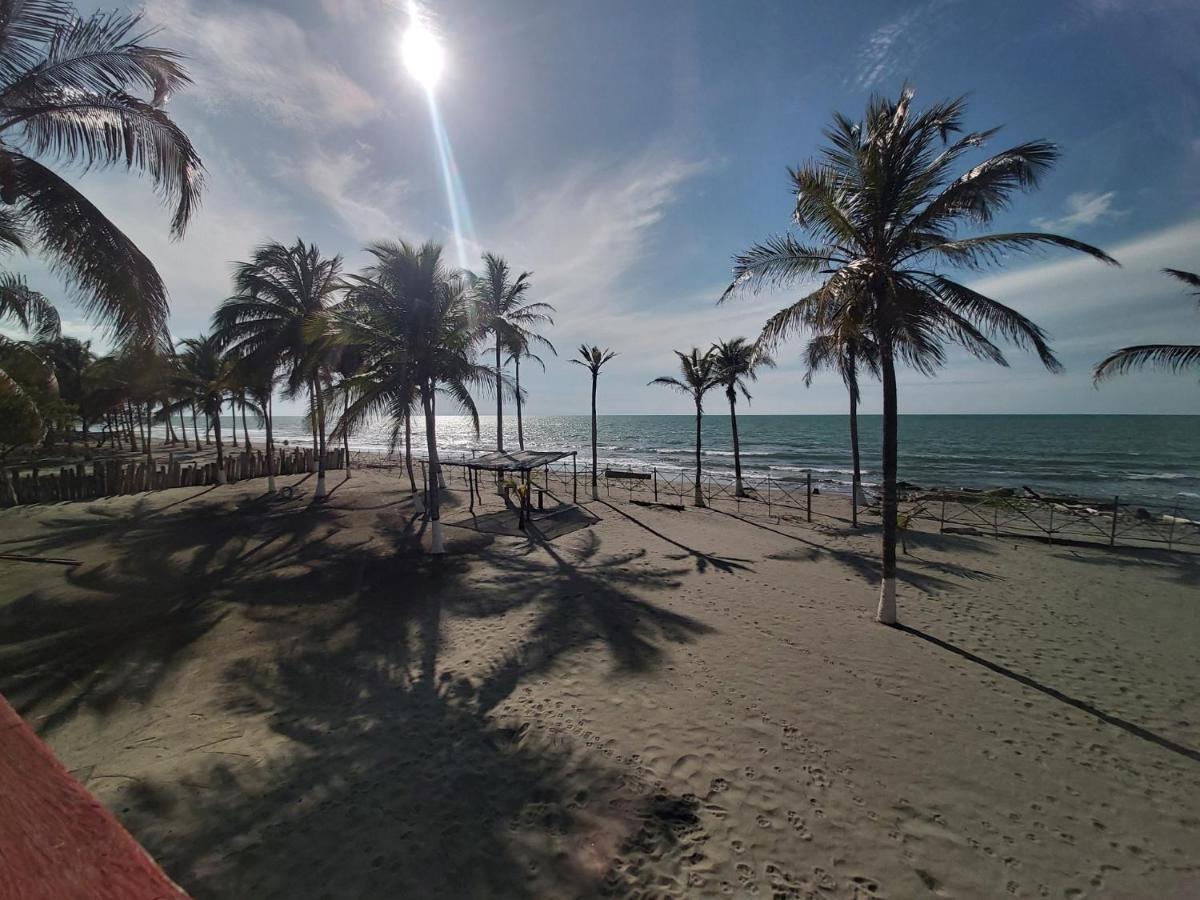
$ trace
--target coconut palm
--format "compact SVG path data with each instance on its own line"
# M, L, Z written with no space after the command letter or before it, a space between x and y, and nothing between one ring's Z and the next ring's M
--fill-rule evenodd
M868 336L864 334L859 324L847 315L828 332L816 335L809 341L805 353L807 368L804 378L806 387L811 385L816 373L822 369L833 369L838 372L849 394L849 426L852 461L852 525L858 525L858 507L863 501L861 482L861 462L859 444L857 410L861 397L858 374L864 369L875 377L879 377L878 355Z
M1114 375L1123 374L1148 366L1167 370L1173 373L1180 373L1192 368L1200 368L1200 345L1160 344L1127 346L1111 354L1097 365L1094 372L1094 382L1099 382ZM1200 299L1200 275L1186 271L1167 268L1164 272L1194 288L1193 295Z
M335 429L336 436L382 414L392 419L390 446L394 450L416 399L424 416L430 474L427 513L431 526L431 552L444 553L443 527L440 518L439 462L436 431L435 398L439 393L457 402L468 413L478 436L478 414L470 388L487 386L494 373L473 360L478 332L473 326L464 281L444 265L441 246L431 242L418 247L404 242L381 242L366 248L375 260L361 275L349 276L346 302L325 314L325 335L338 344L356 346L362 360L357 372L347 378L345 388L352 399Z
M506 362L512 362L514 367L514 394L516 406L518 442L519 449L524 450L523 419L523 405L526 395L521 386L520 377L520 368L522 359L530 360L538 364L544 373L545 369L544 361L530 349L530 335L518 334L513 339L511 344L507 349ZM548 346L551 352L557 354L548 340L538 338Z
M735 472L735 496L744 497L739 438L736 413L737 396L740 391L748 403L752 399L746 384L757 380L757 371L761 368L775 368L774 359L764 350L740 337L731 340L717 342L713 347L718 374L717 381L724 389L729 402Z
M581 345L579 349L579 357L569 360L574 364L586 367L591 372L591 446L592 450L591 481L592 500L598 500L597 424L597 387L598 377L602 366L618 355L613 351L594 346Z
M1021 143L954 175L965 156L983 145L997 130L961 134L965 105L963 98L940 102L919 113L912 108L912 91L906 86L897 100L873 97L860 123L839 114L825 133L829 143L814 159L789 172L795 197L794 223L815 240L809 244L787 234L754 246L735 259L734 278L722 299L739 292L824 278L817 288L771 319L764 335L782 337L801 328L824 334L848 316L860 322L878 349L883 391L883 568L877 619L888 624L896 621L895 595L897 504L897 364L907 364L928 375L944 364L946 342L957 343L976 356L1004 365L1004 355L992 340L1002 338L1034 351L1049 371L1061 370L1042 329L1020 313L968 287L946 274L948 268L978 269L1007 260L1010 254L1051 246L1083 252L1107 263L1116 263L1101 250L1066 237L1042 232L1013 232L960 237L961 227L988 224L1018 191L1033 189L1059 156L1056 146L1040 140Z
M98 12L84 19L62 0L0 0L0 249L24 250L31 241L56 273L77 291L81 309L106 325L117 339L128 346L165 343L168 302L165 287L153 265L125 234L71 184L40 160L91 169L117 165L149 176L159 196L172 207L171 233L180 237L199 202L203 169L198 155L186 135L161 108L169 96L190 82L177 53L147 44L151 32L141 29L140 16Z
M183 383L179 392L189 398L176 400L174 406L181 409L189 400L196 403L213 424L217 455L217 484L225 484L224 452L220 416L222 407L234 381L234 360L226 354L221 341L213 335L203 335L195 338L184 339L179 357Z
M705 507L701 484L702 460L701 433L704 395L720 383L720 373L715 347L702 354L695 346L688 355L674 350L680 361L681 378L666 376L654 379L649 384L667 386L690 397L695 404L696 420L695 458L696 466L694 493L694 502L697 507Z
M317 246L298 239L289 247L273 242L257 247L250 261L234 264L235 295L224 301L213 316L214 335L236 357L272 358L282 373L285 397L293 398L307 393L316 442L318 477L313 499L320 501L326 496L325 475L326 429L323 386L329 381L329 341L315 325L343 288L340 256L323 257Z
M505 348L534 343L553 348L546 339L537 334L533 329L543 324L553 324L553 307L546 303L526 303L526 295L531 286L531 272L523 272L513 280L507 261L494 254L484 253L484 270L481 276L470 276L473 313L478 327L483 334L492 334L494 342L495 371L497 451L503 451L503 427L502 354Z

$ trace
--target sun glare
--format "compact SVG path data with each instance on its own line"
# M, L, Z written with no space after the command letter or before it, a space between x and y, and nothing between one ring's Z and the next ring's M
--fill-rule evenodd
M410 75L428 91L432 90L441 76L445 61L443 49L438 39L418 17L414 16L401 41L401 53L404 64Z

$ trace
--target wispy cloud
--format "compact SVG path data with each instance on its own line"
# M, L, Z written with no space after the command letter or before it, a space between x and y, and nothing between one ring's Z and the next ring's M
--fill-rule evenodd
M1069 195L1065 202L1066 213L1059 218L1034 218L1034 224L1045 230L1068 229L1079 226L1088 226L1120 218L1126 214L1127 210L1115 208L1116 191L1102 192L1080 192Z
M308 155L300 159L279 159L275 176L301 183L331 212L343 223L347 232L359 241L367 241L395 235L403 231L401 218L398 213L407 189L407 182L400 178L380 178L372 174L368 147L358 144L332 153L315 146Z
M377 98L346 74L340 66L320 53L296 20L279 11L228 0L201 8L194 0L149 0L144 11L149 23L163 27L166 44L187 54L196 83L187 93L214 108L247 106L287 126L310 128L360 124L381 110Z
M942 12L957 0L928 0L871 32L859 55L859 64L854 83L860 88L869 90L893 78L904 77L918 59L935 41L933 28Z

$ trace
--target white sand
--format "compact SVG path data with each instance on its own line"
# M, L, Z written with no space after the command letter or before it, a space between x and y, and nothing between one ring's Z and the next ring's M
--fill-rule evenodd
M928 533L911 536L900 589L901 631L874 624L877 537L838 525L591 502L592 528L568 514L549 521L550 542L447 528L452 555L438 563L412 548L400 478L357 471L319 512L305 508L310 479L291 503L262 503L257 484L0 512L0 552L81 559L80 567L0 561L0 688L179 883L198 897L719 896L1200 897L1200 572L1196 557ZM492 515L483 524L511 531L511 518Z

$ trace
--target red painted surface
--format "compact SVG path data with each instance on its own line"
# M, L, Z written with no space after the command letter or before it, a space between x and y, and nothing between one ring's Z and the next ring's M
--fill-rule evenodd
M187 895L173 883L108 811L69 773L5 700L0 695L0 900L186 900Z

